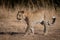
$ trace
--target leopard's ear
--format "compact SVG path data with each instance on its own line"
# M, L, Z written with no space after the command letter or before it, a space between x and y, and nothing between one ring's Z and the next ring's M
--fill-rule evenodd
M20 12L24 14L24 11L22 11Z
M18 13L20 13L24 14L24 11L18 11Z
M54 15L52 18L52 24L54 24L56 20L56 17Z

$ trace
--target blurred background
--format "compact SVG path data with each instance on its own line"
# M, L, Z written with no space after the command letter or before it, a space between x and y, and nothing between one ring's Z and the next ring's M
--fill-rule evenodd
M25 11L25 15L26 14L30 13L29 14L31 13L32 14L32 10L34 13L38 13L36 14L41 13L42 14L41 17L43 15L43 11L45 13L47 18L50 19L51 19L53 15L56 16L56 23L55 21L54 25L48 27L49 31L50 32L46 35L43 35L43 26L40 24L36 24L34 28L35 28L35 33L38 33L34 35L28 35L28 33L25 37L24 34L19 34L11 35L7 34L1 35L0 33L0 40L60 40L60 0L0 0L0 32L17 32L24 33L26 29L25 27L27 27L27 25L25 21L20 22L20 21L16 19L18 11L22 10ZM34 19L34 15L32 18ZM29 10L30 10L30 11L29 12ZM28 14L28 16L29 16L29 15ZM30 16L31 16L31 15L30 15Z

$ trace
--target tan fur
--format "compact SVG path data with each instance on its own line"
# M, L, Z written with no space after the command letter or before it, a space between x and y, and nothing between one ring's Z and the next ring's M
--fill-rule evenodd
M48 26L47 22L50 21L48 22L52 22L49 20L51 20L53 15L55 14L53 10L49 10L45 9L43 10L31 11L25 11L25 12L24 16L27 17L28 17L29 21L29 29L31 29L34 35L34 26L38 23L43 20L45 20L45 25ZM48 28L46 26L47 29L45 30L48 30Z

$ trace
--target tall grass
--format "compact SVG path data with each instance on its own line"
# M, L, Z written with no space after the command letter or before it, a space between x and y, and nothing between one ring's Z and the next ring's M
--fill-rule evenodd
M13 8L17 5L24 7L30 8L28 7L32 8L36 8L35 7L39 8L44 7L60 7L60 1L58 0L0 0L0 6L5 5L6 9L8 7L9 8Z

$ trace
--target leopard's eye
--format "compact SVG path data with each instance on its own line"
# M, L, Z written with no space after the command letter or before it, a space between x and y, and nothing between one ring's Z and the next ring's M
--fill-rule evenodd
M24 11L18 11L18 13L24 14Z

